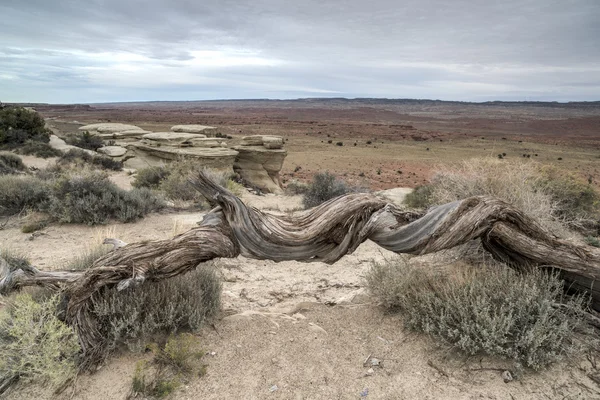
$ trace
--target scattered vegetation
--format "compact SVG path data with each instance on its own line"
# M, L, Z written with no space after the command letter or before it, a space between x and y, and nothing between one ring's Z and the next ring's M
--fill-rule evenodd
M3 383L11 383L19 379L36 381L58 387L74 376L76 369L76 361L79 348L77 338L73 330L58 319L56 313L59 300L59 296L55 295L44 301L38 303L28 294L19 294L10 301L9 306L4 309L0 315L0 378Z
M83 150L75 149L71 149L59 158L58 163L62 165L70 164L72 163L79 166L91 165L96 166L102 169L118 171L122 170L122 162L112 159L111 157L99 155L93 155L88 153Z
M585 241L587 244L591 246L600 248L600 241L598 237L591 236L587 236L586 238L585 236Z
M352 191L350 187L343 181L338 179L332 174L328 172L316 173L313 178L312 182L308 185L308 189L304 194L303 203L306 208L311 208L321 204L329 200Z
M168 165L152 167L139 170L132 185L138 188L144 188L155 189L161 191L167 199L175 201L191 201L203 207L206 203L204 198L188 181L189 175L195 171L197 165L192 162L186 160L182 160ZM233 180L231 175L223 172L211 171L207 171L210 178L235 194L241 193L242 186L238 184Z
M14 174L21 173L27 169L20 157L10 152L0 151L0 175Z
M107 175L99 172L85 171L81 173L70 172L53 179L43 180L39 177L7 175L0 176L0 215L13 215L27 209L47 213L53 220L66 223L104 224L111 219L116 219L122 222L130 222L140 218L147 214L164 206L162 201L147 189L134 189L130 191L122 190L108 180Z
M462 273L446 274L420 269L400 260L374 264L366 278L369 289L386 307L402 311L406 317L405 322L408 327L425 332L471 355L483 353L513 360L517 368L526 367L538 370L576 351L575 332L583 326L584 298L565 298L563 294L563 284L555 275L538 271L521 275L508 268L472 268Z

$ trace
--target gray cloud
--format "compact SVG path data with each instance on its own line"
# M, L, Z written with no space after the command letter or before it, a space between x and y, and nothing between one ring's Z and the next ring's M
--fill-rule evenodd
M285 2L277 0L236 1L230 0L91 0L84 2L60 0L4 0L0 5L0 101L86 102L133 100L177 100L223 98L274 98L332 96L437 98L475 101L495 99L596 100L600 89L600 4L597 0L507 0L500 2L481 0L432 0L316 1Z

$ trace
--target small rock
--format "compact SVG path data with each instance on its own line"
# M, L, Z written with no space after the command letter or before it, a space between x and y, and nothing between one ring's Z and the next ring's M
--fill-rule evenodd
M375 358L371 358L370 360L371 366L381 366L381 361L379 359Z
M369 374L369 376L374 374L374 370L373 368L369 368L366 373L368 376Z
M269 390L270 392L274 392L278 390L278 386L276 385L274 385L270 387Z
M504 371L503 371L501 376L505 383L507 383L513 381L513 377L510 371L506 370Z
M310 330L315 332L327 334L327 333L324 329L317 325L311 322L310 324L309 322L309 328Z

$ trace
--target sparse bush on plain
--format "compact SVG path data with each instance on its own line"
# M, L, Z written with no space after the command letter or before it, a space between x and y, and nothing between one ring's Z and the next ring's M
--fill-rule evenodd
M0 175L0 215L14 215L28 208L37 209L49 199L49 188L47 183L35 177L26 175L25 176L11 175Z
M18 156L12 153L4 151L0 151L0 175L14 174L21 173L26 171L26 167L21 158Z
M343 181L338 179L332 174L328 172L315 174L312 181L309 185L308 189L304 194L303 203L306 208L311 208L321 204L329 200L350 192L353 190Z
M76 358L80 349L77 338L72 328L60 321L55 314L59 300L59 296L55 295L44 301L37 303L29 294L19 294L11 300L8 306L0 313L0 380L11 383L18 379L45 383L58 387L74 376L76 371Z
M429 271L410 266L406 261L400 260L375 264L366 276L367 286L385 307L401 311L405 316L405 324L409 327L429 334L471 355L483 353L513 360L517 367L526 367L538 370L569 355L577 350L574 333L583 326L583 309L586 304L582 297L564 298L562 282L555 275L537 270L527 274L520 274L506 267L483 268L472 268L457 274L447 274ZM567 307L558 306L563 301Z
M63 165L72 163L82 166L86 164L90 164L98 167L102 169L118 171L122 170L122 162L112 159L111 157L99 155L92 155L83 150L77 149L71 149L59 158L58 163Z
M142 350L155 334L168 334L187 329L196 330L206 321L215 317L220 307L221 284L213 266L201 265L194 271L159 282L146 282L139 287L119 292L112 288L102 289L93 299L93 312L106 339L104 346L107 353L124 343L134 350Z
M38 141L28 140L23 145L19 147L15 150L20 154L25 155L32 155L41 158L60 157L63 153L59 150L52 147L47 143Z

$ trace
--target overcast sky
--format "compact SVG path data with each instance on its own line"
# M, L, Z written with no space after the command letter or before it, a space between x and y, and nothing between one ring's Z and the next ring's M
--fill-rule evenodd
M192 100L248 98L358 97L418 98L477 101L496 100L600 100L600 0L303 0L0 0L0 101L65 103L154 100Z

